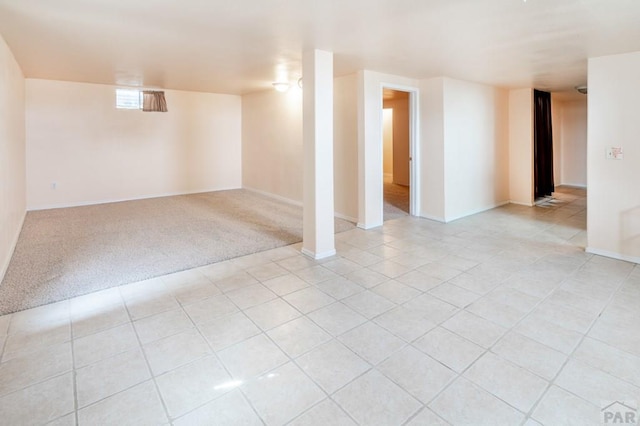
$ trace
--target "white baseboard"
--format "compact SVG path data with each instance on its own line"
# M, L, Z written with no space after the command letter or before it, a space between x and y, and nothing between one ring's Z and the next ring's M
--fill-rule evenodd
M301 252L305 255L314 259L315 260L319 260L334 256L337 254L336 250L334 249L319 253L312 252L312 251L305 248L302 248Z
M295 200L258 189L250 187L243 186L242 188L255 193L274 199L282 202L300 207L303 207L303 202Z
M357 218L352 217L336 212L334 212L335 217L354 223L354 224L357 223Z
M639 264L640 264L640 257L630 256L625 255L618 253L608 251L589 247L585 248L585 250L588 253L611 258L618 260Z
M435 221L442 223L446 223L445 219L441 217L437 216L430 215L426 214L419 214L418 217L419 217L430 220Z
M526 206L528 207L532 207L536 204L530 203L528 203L516 201L511 200L513 201L509 201L508 203L516 205Z
M377 228L383 226L383 224L382 223L376 224L368 225L358 222L356 225L357 227L361 229L366 230Z
M445 219L445 223L453 222L453 221L457 220L473 215L487 211L499 207L503 206L510 203L510 201L502 201L504 202L495 203L494 205L483 207L479 209L476 209L462 215L460 215L452 217L448 217Z
M93 205L112 203L158 198L183 195L188 195L228 190L241 189L240 187L223 187L225 188L206 189L190 191L165 193L140 196L141 197L108 199L80 202L66 203L46 205L32 207L28 207L26 211L34 211L54 209L62 208L79 207Z
M14 253L21 231L23 227L26 216L26 210L23 214L16 232L12 240L11 247L12 247L9 253L7 258L6 258L1 266L0 271L0 282L2 282L7 271L11 260Z
M566 183L562 183L564 184L559 184L555 186L558 187L563 187L581 189L586 189L588 185L584 184L580 184Z
M261 195L275 199L288 204L294 205L299 207L303 207L303 203L299 201L294 200L274 194L264 191L249 187L243 187L243 189L260 194ZM357 219L334 211L334 216L341 219L354 223L356 223Z

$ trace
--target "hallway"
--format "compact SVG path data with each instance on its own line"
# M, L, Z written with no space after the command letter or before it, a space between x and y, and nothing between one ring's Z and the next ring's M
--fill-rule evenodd
M391 175L384 175L383 193L384 201L384 221L400 218L410 214L410 194L409 187L392 183Z

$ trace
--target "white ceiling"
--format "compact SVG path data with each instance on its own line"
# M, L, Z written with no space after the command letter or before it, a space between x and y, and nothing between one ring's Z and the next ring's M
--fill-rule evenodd
M555 91L567 90L586 82L587 58L640 50L640 1L634 0L179 0L0 0L0 32L12 50L26 77L238 94L270 88L273 81L287 77L293 84L301 74L300 56L304 49L317 48L334 52L335 75L345 75L363 68L420 79L445 76L511 88L532 87Z

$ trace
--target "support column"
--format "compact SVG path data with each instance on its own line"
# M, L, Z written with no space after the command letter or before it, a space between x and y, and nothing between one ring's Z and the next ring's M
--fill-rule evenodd
M304 153L303 176L303 240L302 253L315 259L320 259L335 255L334 218L333 143L333 53L319 50L312 50L303 53L303 149Z

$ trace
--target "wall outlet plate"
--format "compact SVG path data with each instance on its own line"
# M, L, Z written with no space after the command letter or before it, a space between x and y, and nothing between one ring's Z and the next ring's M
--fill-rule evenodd
M623 148L621 147L610 147L606 149L606 157L607 159L618 160L622 160L623 158Z

